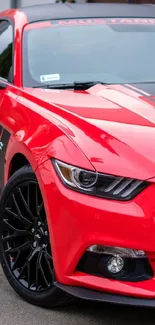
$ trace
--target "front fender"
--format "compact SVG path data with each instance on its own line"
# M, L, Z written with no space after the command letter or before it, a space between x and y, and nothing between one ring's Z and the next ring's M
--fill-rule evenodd
M55 125L47 124L41 126L40 130L39 130L31 136L27 133L22 130L18 130L14 135L11 135L8 145L6 153L5 176L5 184L8 179L11 162L14 156L19 153L23 155L27 160L35 172L36 168L52 157L73 165L90 170L94 170L94 169L87 158L74 142L60 129Z

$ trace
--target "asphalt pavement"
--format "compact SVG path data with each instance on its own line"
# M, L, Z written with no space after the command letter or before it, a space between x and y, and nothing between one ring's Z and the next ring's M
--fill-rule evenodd
M55 310L48 310L36 307L24 302L21 298L16 295L6 280L0 267L0 325L155 325L155 309L149 309L117 306L105 304L88 303L84 302L79 302L73 305L64 308L60 308Z

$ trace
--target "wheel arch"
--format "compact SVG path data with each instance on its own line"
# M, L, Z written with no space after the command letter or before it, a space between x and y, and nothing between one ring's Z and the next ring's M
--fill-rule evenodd
M8 172L8 177L7 177L8 179L18 170L23 167L27 165L31 165L30 164L27 158L21 153L17 153L12 157L12 161L11 159L10 164Z
M5 158L4 175L4 184L5 186L11 176L18 170L23 167L27 165L30 165L34 171L36 170L38 163L34 156L32 152L24 142L20 141L15 141L15 140L12 136L11 138L8 145Z

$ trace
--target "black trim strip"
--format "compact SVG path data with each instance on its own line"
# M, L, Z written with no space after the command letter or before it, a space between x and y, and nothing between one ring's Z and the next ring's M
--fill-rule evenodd
M69 286L61 284L55 281L54 285L58 288L72 296L81 299L89 301L93 301L100 302L116 304L127 305L132 306L151 307L155 308L155 299L139 298L114 294L103 292L91 290L86 288Z
M11 134L5 129L0 125L0 195L1 193L1 192L4 186L4 168L5 164L6 152L8 144Z

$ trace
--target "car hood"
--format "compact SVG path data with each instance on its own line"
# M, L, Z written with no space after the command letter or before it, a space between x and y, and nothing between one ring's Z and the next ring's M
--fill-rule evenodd
M96 170L100 172L142 179L148 179L155 176L155 99L152 94L155 94L155 84L143 85L112 85L108 86L98 85L92 87L86 91L80 92L61 90L57 90L37 89L31 90L31 94L35 97L39 98L51 104L48 108L52 113L56 114L57 118L62 122L61 127L67 134L80 148L87 157Z

